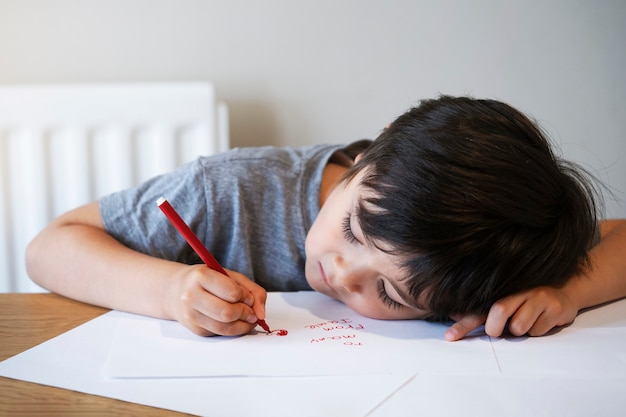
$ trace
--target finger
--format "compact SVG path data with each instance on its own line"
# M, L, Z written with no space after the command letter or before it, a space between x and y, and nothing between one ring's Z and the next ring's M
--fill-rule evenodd
M200 294L192 301L191 305L193 309L215 321L223 323L230 323L239 320L251 323L255 323L258 319L252 308L245 304L240 302L230 303L218 297L211 293L205 291Z
M554 328L557 324L553 321L548 318L546 314L541 314L535 322L527 331L530 336L540 336L544 335Z
M483 324L485 320L484 316L472 315L463 316L446 331L444 337L449 341L455 341L459 340L463 338L472 331L479 327Z
M192 311L189 316L189 324L186 326L191 329L194 333L204 336L215 335L234 336L249 333L255 326L255 324L244 321L238 320L231 322L221 322L213 319L197 311Z
M252 307L255 313L259 318L264 319L265 317L265 305L267 297L267 291L259 285L242 274L232 271L228 271L231 278L235 281L251 294L252 303L244 302L248 305Z
M537 307L531 302L526 301L521 304L510 320L508 325L508 329L511 334L517 336L525 335L531 329L543 312L543 309Z
M524 293L518 293L499 300L493 304L488 313L485 324L485 331L489 336L496 337L501 336L507 326L509 320L526 300L527 298Z
M542 310L532 327L528 330L528 334L532 336L541 336L551 331L554 327L566 325L572 322L579 311L572 305L571 300L567 297L558 289L547 288L543 288L538 291L543 297Z
M251 306L254 302L254 298L249 291L238 283L234 278L212 270L207 267L199 280L200 284L204 290L227 302L232 303L242 302Z
M248 306L242 303L229 303L204 290L198 291L190 302L187 310L185 314L184 321L188 327L198 334L206 335L206 333L224 335L238 335L247 333L255 326L258 319L253 310Z
M527 333L531 336L541 336L546 334L556 327L559 326L563 326L569 324L572 320L567 319L563 320L560 316L551 315L549 311L543 311L532 326Z

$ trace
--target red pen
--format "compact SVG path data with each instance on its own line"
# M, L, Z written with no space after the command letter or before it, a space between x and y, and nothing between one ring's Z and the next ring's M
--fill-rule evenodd
M208 267L225 275L228 276L227 272L222 267L219 263L197 237L189 227L165 198L162 197L157 200L157 205L178 231L197 254ZM259 319L256 323L260 326L267 332L271 332L269 327L264 320Z

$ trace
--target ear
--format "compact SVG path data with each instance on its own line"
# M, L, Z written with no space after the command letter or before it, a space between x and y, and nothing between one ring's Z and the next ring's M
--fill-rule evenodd
M360 153L355 157L354 162L355 164L359 162L363 155L362 151L361 153Z

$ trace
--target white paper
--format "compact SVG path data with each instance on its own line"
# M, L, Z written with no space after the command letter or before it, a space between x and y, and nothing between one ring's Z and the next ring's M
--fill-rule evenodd
M624 417L626 409L626 377L584 376L576 376L576 369L572 369L570 375L479 375L472 376L464 375L451 376L430 374L418 375L408 384L367 417L413 417L417 416L440 417L594 417Z
M602 375L608 378L617 377L626 377L626 328L591 328L569 327L544 337L518 337L496 338L492 339L493 348L502 372L507 374L542 375L566 376L574 374L580 377L595 377Z
M184 378L103 378L102 369L121 318L127 315L116 312L108 313L51 340L0 363L0 376L19 379L198 415L217 416L346 416L397 417L421 415L436 416L462 415L466 417L537 416L585 417L595 415L622 417L626 408L626 375L622 369L626 356L626 299L583 313L573 325L550 336L537 338L495 339L488 345L494 347L502 373L480 371L474 374L458 373L447 363L458 364L457 351L446 350L435 360L444 363L414 376L410 367L405 367L403 374L301 377L206 377ZM307 297L299 308L307 309L319 316L326 316L318 307L324 307L326 302ZM442 341L443 325L427 337ZM385 356L393 356L393 343L383 352ZM464 356L463 361L472 362L474 357ZM464 344L468 341L459 341L448 345Z
M371 417L406 417L418 415L433 417L443 416L486 417L517 416L550 417L587 417L591 416L622 417L626 411L626 299L583 312L571 326L560 329L548 336L492 338L492 345L502 373L498 375L444 375L421 373L381 406L371 413Z
M403 386L414 376L410 373L379 375L322 377L310 378L192 378L148 379L104 379L101 372L122 313L110 312L72 330L0 363L0 376L22 380L198 415L227 417L260 416L364 416Z
M289 330L287 336L268 335L261 330L239 337L204 337L196 336L177 322L161 320L128 314L122 315L104 372L110 378L196 377L215 376L283 376L358 375L419 372L466 374L497 374L499 370L487 336L469 338L462 343L449 343L442 337L447 326L415 320L385 321L368 319L355 313L345 305L316 292L293 293L269 293L267 303L267 323L273 328Z

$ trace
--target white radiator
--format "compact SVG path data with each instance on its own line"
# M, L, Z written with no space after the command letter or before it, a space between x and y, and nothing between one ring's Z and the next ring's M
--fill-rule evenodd
M155 175L166 172L201 155L208 155L226 150L229 146L228 115L226 105L216 102L213 85L205 82L172 83L0 86L0 292L37 292L43 290L27 278L24 265L25 246L50 220L62 213L111 192L132 186Z

